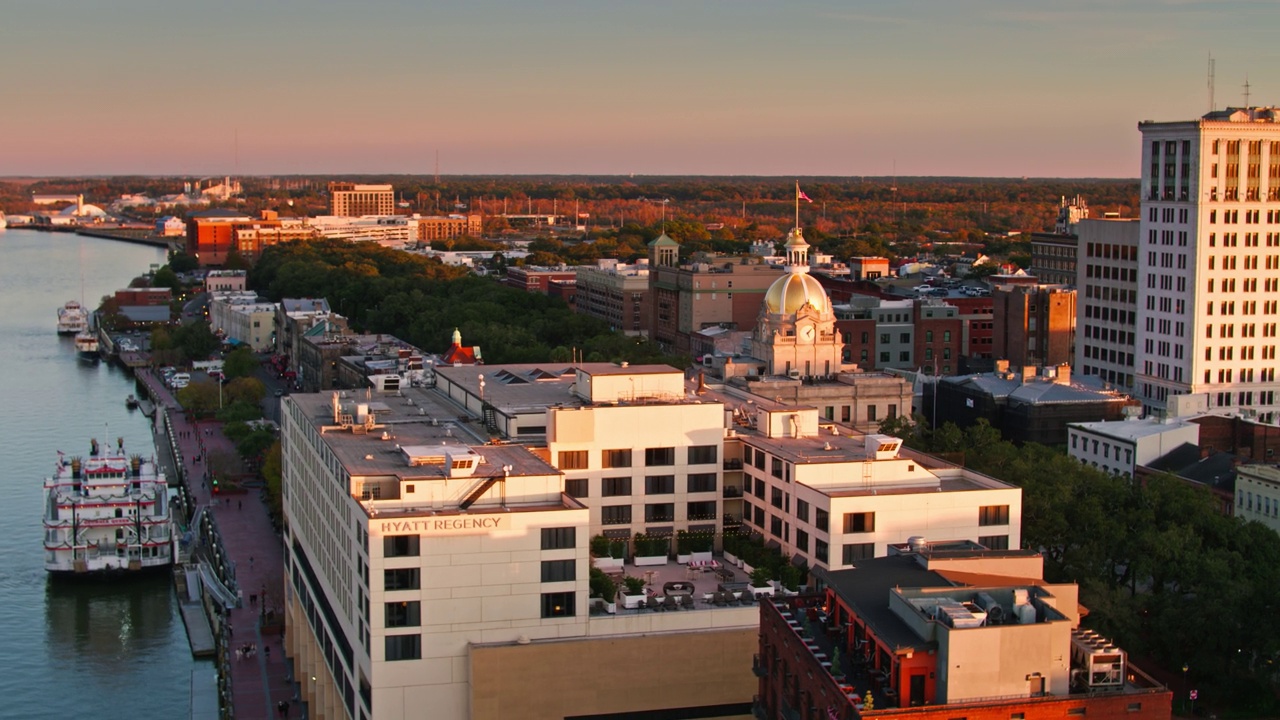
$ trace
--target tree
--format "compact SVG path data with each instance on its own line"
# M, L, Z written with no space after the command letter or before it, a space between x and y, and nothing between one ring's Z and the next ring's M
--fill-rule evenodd
M218 410L219 392L217 384L211 381L201 381L192 383L185 387L178 390L176 398L182 407L189 412L197 416L206 416L211 415Z
M256 406L260 404L266 393L265 385L259 379L248 377L240 377L228 383L225 389L225 396L234 402L245 402Z
M168 265L174 273L184 273L193 271L199 267L199 263L198 259L183 252L170 252Z
M180 283L176 274L169 266L164 266L157 270L152 281L153 286L159 288L180 288Z
M225 357L223 367L223 375L229 379L244 378L252 376L258 365L258 360L253 350L246 346L240 346L231 352Z

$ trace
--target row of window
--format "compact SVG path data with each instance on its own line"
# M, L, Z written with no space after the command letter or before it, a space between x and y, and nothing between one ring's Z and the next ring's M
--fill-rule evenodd
M675 503L649 503L644 505L644 523L675 522ZM627 505L601 506L601 521L603 525L627 525L632 523L632 505ZM686 519L691 520L706 520L718 518L716 501L695 501L686 503Z
M559 451L557 459L557 467L562 470L583 470L589 468L589 450L577 450L575 451ZM672 447L646 448L644 454L644 467L664 466L672 466L676 464L676 448ZM601 452L601 467L608 469L613 468L628 468L633 466L632 449L608 449ZM688 446L686 455L687 463L691 465L704 464L715 464L718 460L718 446L714 445Z
M715 492L718 488L718 477L716 473L693 473L686 477L686 492L691 493ZM632 477L611 477L601 479L601 497L632 496ZM645 476L645 494L650 495L675 494L676 476L672 475ZM589 480L580 478L565 480L566 493L572 497L579 498L589 497Z

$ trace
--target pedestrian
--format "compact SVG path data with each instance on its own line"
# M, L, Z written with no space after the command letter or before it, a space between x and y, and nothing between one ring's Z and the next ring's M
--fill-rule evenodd
M264 644L264 657L265 661L269 662L270 658L270 647L271 646Z
M251 607L256 607L257 599L257 594L250 593L250 601Z
M242 501L238 500L237 503L238 510L242 510Z
M254 560L253 556L249 556L249 562L251 570L253 569L254 564Z
M277 703L277 709L281 718L287 718L290 707L290 703L286 700L282 700Z

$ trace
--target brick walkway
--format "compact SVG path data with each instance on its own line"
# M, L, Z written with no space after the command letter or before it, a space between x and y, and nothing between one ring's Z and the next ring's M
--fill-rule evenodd
M272 526L266 505L256 490L237 493L225 491L214 497L208 483L204 481L208 453L235 453L235 446L221 432L222 423L215 421L189 422L170 392L150 370L139 369L138 376L147 384L160 407L169 409L172 429L190 485L190 490L198 506L207 506L215 519L242 595L241 606L230 611L232 650L250 644L256 645L256 653L240 660L233 651L231 663L231 687L236 719L282 718L276 708L281 699L290 703L289 718L305 718L305 709L295 699L295 687L291 680L290 665L283 651L284 590L282 540Z

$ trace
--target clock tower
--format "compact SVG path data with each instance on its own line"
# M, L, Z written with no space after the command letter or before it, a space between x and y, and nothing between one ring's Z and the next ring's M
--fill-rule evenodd
M752 355L766 361L769 374L799 377L820 377L833 375L843 370L842 345L835 331L835 317L828 296L818 281L808 274L807 245L798 226L789 233L785 246L788 272L774 282L767 292L752 336Z

